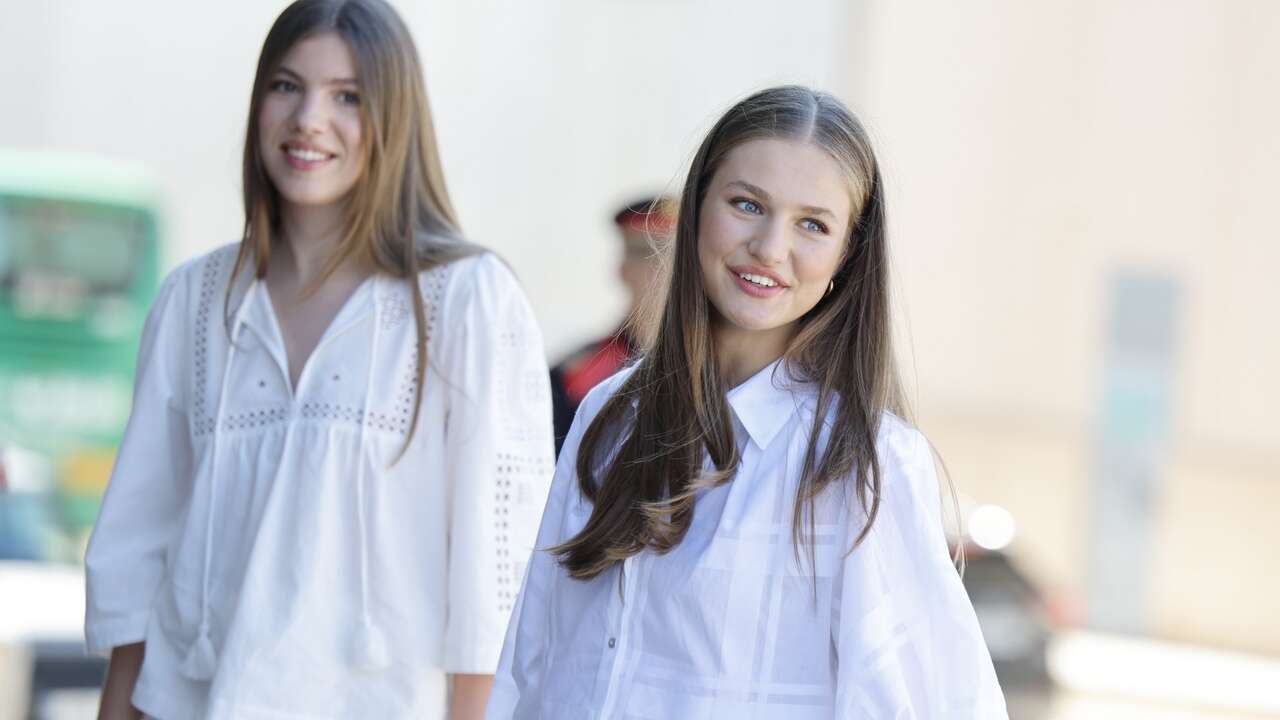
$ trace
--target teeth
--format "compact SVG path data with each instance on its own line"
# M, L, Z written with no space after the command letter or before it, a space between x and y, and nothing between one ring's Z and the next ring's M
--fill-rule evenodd
M309 162L314 162L328 159L328 155L320 152L290 147L286 151L292 157Z
M770 278L748 273L739 273L739 277L752 283L764 287L776 287L778 283Z

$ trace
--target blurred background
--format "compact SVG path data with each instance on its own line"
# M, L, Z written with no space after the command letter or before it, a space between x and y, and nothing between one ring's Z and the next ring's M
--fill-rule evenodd
M1016 719L1280 718L1280 433L1280 282L1280 221L1280 4L1272 0L973 0L961 3L890 0L468 0L399 0L422 53L449 187L468 236L499 251L516 269L538 314L552 363L615 328L628 307L613 212L638 196L677 192L690 155L719 112L751 90L787 81L814 85L841 96L869 126L886 169L902 362L920 425L936 445L962 495L969 586ZM100 665L83 657L79 636L83 601L79 559L125 418L140 322L164 270L237 237L241 228L239 165L252 72L267 28L286 3L44 0L0 6L0 472L0 719L92 717Z

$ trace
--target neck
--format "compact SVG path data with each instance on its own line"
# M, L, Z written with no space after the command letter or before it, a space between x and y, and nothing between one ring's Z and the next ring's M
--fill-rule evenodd
M732 326L718 318L714 322L713 336L718 366L728 388L736 387L782 356L795 332L794 323L769 330L752 331Z
M287 206L282 209L280 240L273 249L270 265L270 270L291 280L299 286L309 286L321 276L343 239L344 225L343 208L339 203L321 207ZM361 259L350 258L337 268L337 273L345 274L352 271L368 273Z

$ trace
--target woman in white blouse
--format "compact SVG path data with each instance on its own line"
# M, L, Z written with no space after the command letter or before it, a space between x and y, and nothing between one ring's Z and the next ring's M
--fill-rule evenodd
M584 401L563 447L532 559L506 640L487 718L740 720L865 719L965 720L1007 717L988 652L944 540L933 457L927 440L903 421L890 344L889 290L882 181L867 135L851 113L830 95L795 86L761 91L737 104L711 130L694 159L683 192L665 299L654 336L638 363L596 388Z
M242 240L177 268L163 285L147 321L139 358L133 410L87 555L89 648L112 653L102 704L102 717L215 718L462 718L480 717L552 474L552 437L547 370L534 315L505 264L461 239L442 177L416 49L404 24L383 0L300 0L286 9L267 34L252 92L244 160L245 234Z

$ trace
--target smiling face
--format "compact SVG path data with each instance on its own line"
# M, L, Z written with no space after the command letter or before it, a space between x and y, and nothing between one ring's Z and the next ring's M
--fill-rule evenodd
M307 207L327 207L342 201L360 179L365 163L361 112L354 59L346 42L337 33L327 32L302 39L291 48L269 80L258 114L258 151L268 176L279 193L286 211Z
M770 138L749 140L729 151L712 177L699 213L698 254L704 288L714 309L715 331L720 342L736 337L773 347L779 356L796 329L796 321L818 304L845 256L852 203L847 180L838 163L825 150L807 142Z

